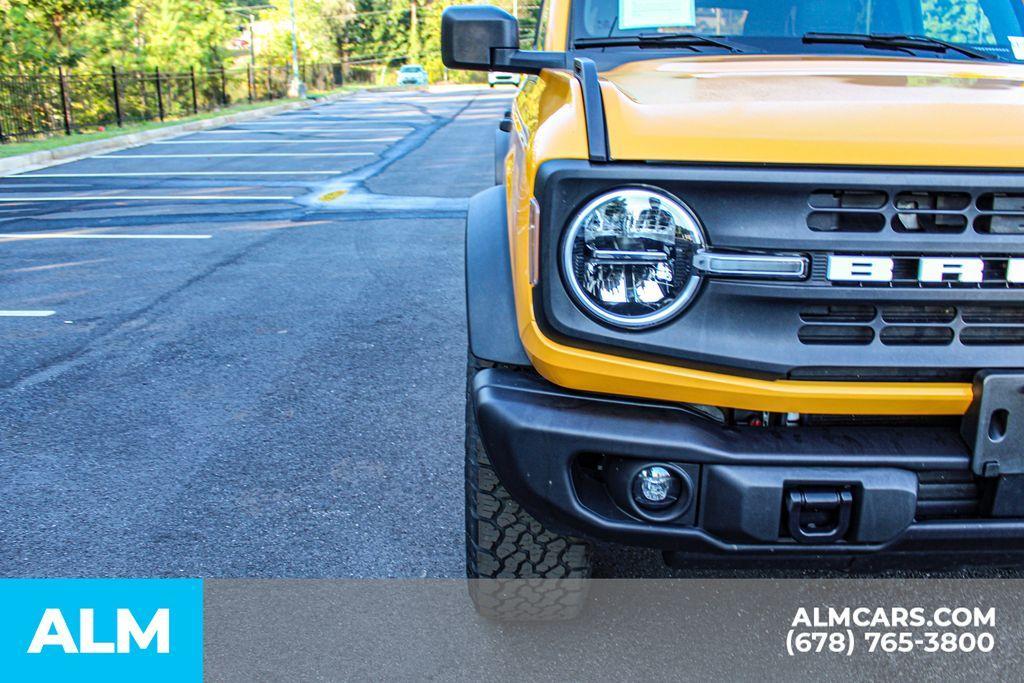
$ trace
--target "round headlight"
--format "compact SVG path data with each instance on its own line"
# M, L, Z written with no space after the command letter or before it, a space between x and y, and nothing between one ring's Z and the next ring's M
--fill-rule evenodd
M694 266L694 254L706 244L700 225L693 212L678 201L664 194L642 189L621 189L601 195L586 205L571 223L562 246L562 268L569 290L578 304L601 321L621 327L636 329L649 327L665 322L682 311L695 297L701 278Z

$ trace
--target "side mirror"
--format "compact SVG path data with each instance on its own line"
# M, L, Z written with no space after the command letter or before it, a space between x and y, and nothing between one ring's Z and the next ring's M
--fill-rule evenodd
M441 38L442 60L447 68L471 70L489 70L492 63L492 49L519 50L518 20L509 13L494 6L452 6L445 9L442 15Z
M566 68L566 53L555 52L524 51L519 49L518 20L503 9L491 6L450 6L442 13L441 40L442 60L446 67L456 69L518 73L538 73L545 68Z

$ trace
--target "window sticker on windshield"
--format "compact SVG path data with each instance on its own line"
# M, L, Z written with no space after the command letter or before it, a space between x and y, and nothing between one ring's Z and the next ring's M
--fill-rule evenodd
M696 25L696 0L619 0L619 16L618 29L658 28L663 27L684 27Z
M1015 59L1019 61L1024 61L1024 37L1010 36L1009 39Z

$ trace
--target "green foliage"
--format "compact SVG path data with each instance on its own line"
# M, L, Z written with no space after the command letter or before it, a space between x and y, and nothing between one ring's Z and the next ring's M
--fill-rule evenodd
M0 5L0 12L3 16L0 28L4 33L4 62L27 59L37 62L72 66L88 54L88 46L75 43L74 38L80 27L91 22L101 22L109 19L125 8L129 0L4 0Z
M322 63L339 61L338 44L335 37L355 12L352 0L295 0L296 18L300 60L307 63ZM263 63L289 64L292 57L291 15L288 0L278 0L274 9L260 12L256 28L256 44L259 61Z
M926 31L928 35L948 41L980 45L989 44L995 45L997 41L990 22L982 10L979 0L923 0L922 7Z
M80 71L102 71L114 66L124 69L160 69L165 71L242 66L248 61L251 16L257 65L290 65L292 54L292 26L289 0L0 0L0 72L40 73L61 66ZM358 80L373 77L376 81L403 63L423 63L434 81L446 76L458 79L474 78L470 73L446 74L440 59L440 16L445 7L475 0L295 0L299 58L304 63L353 62L347 71L360 73ZM532 42L537 0L524 0L519 3L521 30L525 44ZM513 0L490 0L511 10Z
M98 68L113 65L125 68L153 69L158 67L167 71L181 71L193 66L204 68L220 68L228 54L227 47L229 40L237 35L236 19L225 13L221 0L132 0L123 12L102 24L87 26L81 36L85 43L94 46L87 65Z
M50 70L57 65L87 70L103 68L113 64L126 68L145 68L186 69L190 66L220 67L228 53L226 46L237 30L225 11L226 0L0 0L0 39L3 43L0 64L1 70L28 72Z

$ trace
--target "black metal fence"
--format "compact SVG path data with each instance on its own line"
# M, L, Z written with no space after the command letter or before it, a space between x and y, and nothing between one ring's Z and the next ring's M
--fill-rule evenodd
M239 69L192 70L185 72L172 72L111 69L108 73L79 73L62 69L52 74L17 75L0 75L0 144L54 134L94 131L102 128L149 121L163 121L215 110L234 104L286 98L291 74L290 66L251 67ZM379 76L380 62L372 63L302 65L302 78L310 91L323 91L339 87L346 83L374 83Z

